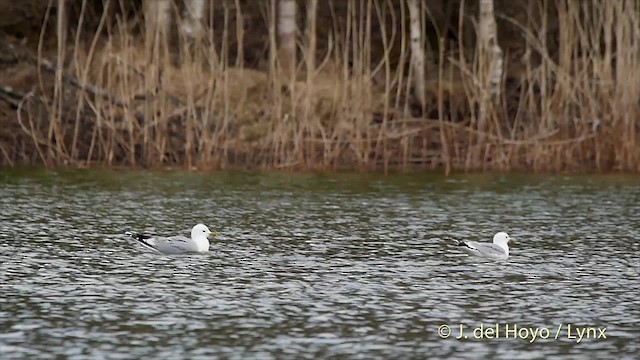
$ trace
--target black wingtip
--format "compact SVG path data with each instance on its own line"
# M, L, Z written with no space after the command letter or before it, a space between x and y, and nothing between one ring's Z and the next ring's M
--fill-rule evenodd
M153 250L158 251L154 246L150 244L146 241L145 240L150 238L153 236L149 235L141 234L131 231L126 231L125 234L126 235L137 241L145 247L150 249Z
M142 241L149 238L152 236L148 235L141 234L131 231L126 231L125 234L126 235L138 241L144 242Z
M466 242L459 240L454 240L458 243L456 245L464 247L470 248L468 244Z

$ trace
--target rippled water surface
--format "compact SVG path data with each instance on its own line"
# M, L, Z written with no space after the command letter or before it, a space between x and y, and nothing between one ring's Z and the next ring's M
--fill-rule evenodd
M333 175L216 173L210 174L80 171L33 171L0 169L0 358L204 358L314 359L321 358L500 358L504 359L555 358L636 358L640 352L640 178L614 176L580 177L461 176L337 174ZM199 221L219 233L207 255L166 256L148 252L121 235L130 229L170 235L185 234ZM487 240L502 229L518 240L508 261L487 261L466 257L452 243L451 239Z

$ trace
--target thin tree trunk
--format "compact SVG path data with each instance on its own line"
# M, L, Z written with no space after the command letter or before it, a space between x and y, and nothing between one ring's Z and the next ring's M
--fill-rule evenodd
M425 77L424 60L425 59L422 37L421 7L419 1L421 0L407 0L407 4L409 9L410 21L411 54L411 60L413 75L413 80L414 94L421 106L424 113L425 99L425 85L424 81Z
M313 106L312 101L314 98L313 90L316 68L315 60L317 43L316 35L317 23L317 18L316 13L318 0L307 0L307 45L306 58L307 92L305 98L305 118L308 120L312 113L312 108Z
M306 61L306 72L307 78L305 99L304 120L311 134L310 138L313 138L315 127L308 125L311 123L310 118L315 115L313 110L315 106L315 101L314 84L316 69L316 62L315 62L317 42L316 36L317 26L317 0L307 0L307 15L306 19L307 23L307 38ZM313 143L309 143L307 152L309 153L312 162L315 160L314 145Z
M49 158L59 158L63 152L64 142L59 129L58 125L62 123L64 102L64 85L63 76L65 60L68 26L65 0L57 0L57 7L56 31L57 35L57 66L55 76L53 112L50 115L49 132L47 137L49 153ZM55 145L58 152L56 156L51 153L53 147L54 137L55 139Z
M295 0L279 0L278 29L279 51L278 59L285 76L289 79L293 79L295 75L296 59L296 34L297 28L296 21L297 5Z

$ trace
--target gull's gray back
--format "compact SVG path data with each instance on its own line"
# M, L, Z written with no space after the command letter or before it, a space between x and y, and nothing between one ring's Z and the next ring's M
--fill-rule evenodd
M492 256L505 256L506 254L505 250L497 244L491 243L481 243L470 241L466 242L476 249L481 253Z
M161 237L155 237L153 247L159 251L165 254L175 254L190 253L197 252L198 248L196 244L192 239L182 236L167 237L169 238Z

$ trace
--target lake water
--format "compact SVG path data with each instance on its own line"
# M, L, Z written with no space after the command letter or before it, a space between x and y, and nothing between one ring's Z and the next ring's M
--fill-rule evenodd
M356 358L368 359L453 358L535 359L574 358L636 359L640 351L640 177L628 176L539 177L483 175L472 176L344 174L270 174L226 173L200 174L122 171L57 171L0 169L0 358L4 360L28 358L145 358L168 359L180 358L281 359ZM219 234L207 255L166 256L148 252L122 235L130 229L168 235L187 234L196 222L203 222ZM489 241L495 232L505 230L518 241L508 261L487 261L465 256L453 245L450 238Z

